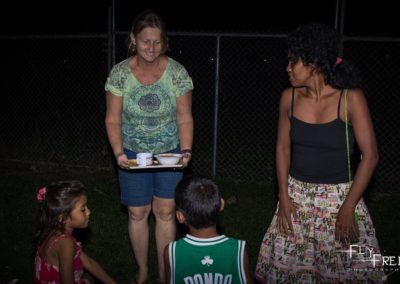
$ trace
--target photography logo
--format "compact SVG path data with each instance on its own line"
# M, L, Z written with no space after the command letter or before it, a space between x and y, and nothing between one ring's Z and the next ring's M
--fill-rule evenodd
M374 248L369 247L355 244L349 246L349 250L341 250L341 252L346 253L349 260L356 264L350 269L357 270L367 270L384 271L385 275L383 280L385 280L392 274L400 270L400 256L383 255L374 251Z

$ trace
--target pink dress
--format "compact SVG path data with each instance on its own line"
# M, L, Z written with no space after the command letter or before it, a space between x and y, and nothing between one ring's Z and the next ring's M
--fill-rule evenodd
M45 242L44 240L41 245L38 247L35 258L35 268L34 284L58 284L61 282L60 278L59 267L51 264L47 263L46 259L39 256L39 252ZM81 244L75 240L75 238L68 234L63 234L54 239L52 243L49 245L48 250L52 247L55 242L62 238L71 238L74 242L76 246L76 253L74 257L73 263L74 275L74 282L80 284L86 284L90 283L85 279L81 279L84 272L83 268L83 264L80 258L81 250Z

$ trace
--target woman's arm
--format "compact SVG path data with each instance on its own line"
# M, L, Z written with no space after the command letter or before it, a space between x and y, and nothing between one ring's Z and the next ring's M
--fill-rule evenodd
M362 158L357 168L350 191L349 192L338 213L336 224L336 239L343 241L349 237L345 233L354 232L358 235L357 226L354 228L354 210L368 185L376 167L379 157L376 139L366 99L362 90L358 89L349 91L348 98L348 109L349 119L354 131L356 141L362 155Z
M192 149L193 137L193 127L192 104L192 92L189 92L184 95L177 98L176 104L177 122L179 133L180 146L182 150L187 149ZM183 166L187 166L187 165L190 160L192 154L183 156L182 160Z
M296 217L296 212L288 193L288 179L290 163L291 146L290 135L290 117L291 95L292 89L287 89L282 93L280 103L276 149L276 167L279 192L278 228L281 233L287 234L293 232L293 228L291 218L292 213Z
M290 134L290 123L289 114L291 95L290 90L285 90L282 94L280 102L279 111L279 117L277 129L276 156L276 167L279 190L279 197L288 197L287 187L288 185L288 178L290 163L290 153L291 149Z
M112 148L112 150L119 166L125 168L129 166L128 160L126 156L123 151L122 139L121 134L121 120L123 105L123 97L114 95L110 92L106 92L106 115L105 122L108 139Z
M345 201L348 204L355 207L366 189L377 165L379 157L376 139L374 130L366 99L362 91L360 90L354 90L349 93L348 100L348 107L350 123L351 123L355 134L356 141L361 153L362 158L357 168L351 189Z

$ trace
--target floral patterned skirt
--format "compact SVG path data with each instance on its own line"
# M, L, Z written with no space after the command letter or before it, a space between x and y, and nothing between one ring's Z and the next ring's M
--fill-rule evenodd
M352 183L332 184L317 184L301 182L289 176L289 195L296 207L298 219L292 219L294 234L290 236L279 233L277 222L277 210L262 242L256 267L255 278L262 283L382 283L385 276L380 259L380 252L371 217L362 198L356 207L356 211L360 236L357 243L343 244L335 241L335 225L337 213Z

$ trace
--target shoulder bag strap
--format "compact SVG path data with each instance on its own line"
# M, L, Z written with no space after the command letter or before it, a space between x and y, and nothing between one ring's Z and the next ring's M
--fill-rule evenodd
M348 119L347 102L347 97L348 89L345 89L344 92L345 102L344 100L345 112L345 117L346 135L346 141L347 155L348 169L348 173L349 183L351 180L351 174L350 157L349 141L348 126Z

